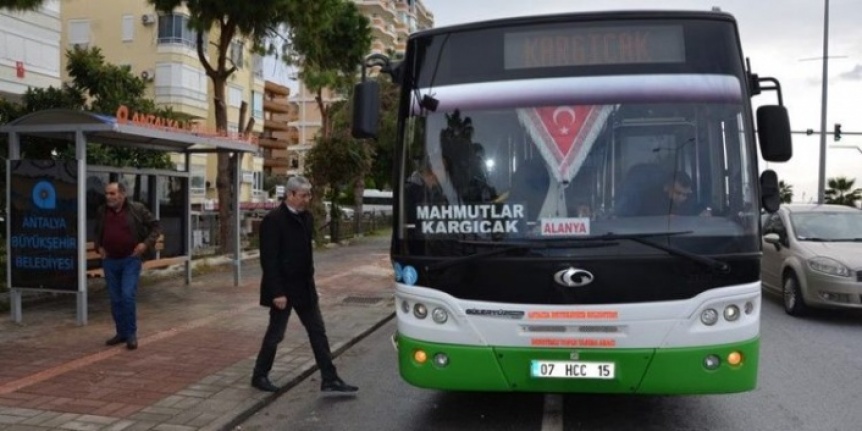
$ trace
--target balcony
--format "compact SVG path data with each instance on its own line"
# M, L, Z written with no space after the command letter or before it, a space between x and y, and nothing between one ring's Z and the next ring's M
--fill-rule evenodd
M267 137L262 137L258 140L260 147L267 149L287 149L289 142L285 140L278 139Z
M272 81L266 81L265 84L264 89L266 93L270 93L274 95L282 96L285 100L290 94L290 88L276 83Z
M285 113L290 112L290 107L286 100L287 99L264 99L263 104L264 111L272 112Z
M290 126L285 121L281 121L273 119L264 119L264 129L282 131L288 131Z
M278 159L264 158L264 168L287 168L290 164L289 160L285 158L283 159Z

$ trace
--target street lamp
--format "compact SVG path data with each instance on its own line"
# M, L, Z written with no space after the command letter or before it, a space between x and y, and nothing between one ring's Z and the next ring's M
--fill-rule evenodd
M827 102L828 66L828 38L829 8L829 0L824 0L825 5L824 20L824 35L823 58L822 95L821 115L820 154L819 176L818 189L818 204L823 204L825 200L825 186L826 180L825 176L826 164L826 124Z

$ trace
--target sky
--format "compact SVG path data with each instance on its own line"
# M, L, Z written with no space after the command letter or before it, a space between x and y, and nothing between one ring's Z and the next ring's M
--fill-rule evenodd
M807 129L820 130L822 98L824 16L826 1L829 1L829 54L828 77L826 131L832 131L834 123L841 123L843 133L858 132L859 136L847 135L835 143L831 135L827 135L826 178L841 176L857 179L856 185L862 188L862 109L857 106L862 96L862 0L664 0L660 2L646 2L642 0L606 0L589 2L574 0L421 0L433 14L436 27L506 17L569 12L632 9L639 10L654 9L710 10L714 6L736 17L742 41L743 54L750 59L753 71L763 77L774 77L781 82L785 107L789 110L791 130L803 132ZM820 136L816 134L811 136L793 134L793 159L784 163L760 163L761 170L768 168L776 171L781 179L794 187L794 201L803 202L816 201L819 173ZM778 103L774 92L766 92L752 99L755 106ZM268 72L284 78L290 73L271 64ZM833 148L837 144L851 148Z

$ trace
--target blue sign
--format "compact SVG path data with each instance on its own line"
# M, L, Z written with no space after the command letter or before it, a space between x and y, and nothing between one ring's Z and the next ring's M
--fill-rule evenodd
M411 285L415 285L418 280L418 271L413 267L408 265L403 268L403 272L402 277L404 284Z
M38 208L49 210L52 210L56 208L56 190L51 182L44 180L39 182L33 187L32 194L33 204Z
M78 290L78 224L77 161L29 160L15 160L10 162L10 233L8 240L9 259L12 287L61 290Z
M399 282L402 280L403 276L403 269L400 263L396 262L395 261L393 265L394 271L395 281Z

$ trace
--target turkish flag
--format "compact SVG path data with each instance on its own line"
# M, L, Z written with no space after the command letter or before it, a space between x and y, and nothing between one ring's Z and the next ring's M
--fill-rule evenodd
M596 139L614 105L568 105L517 109L519 119L539 149L558 181L570 181L579 169Z

